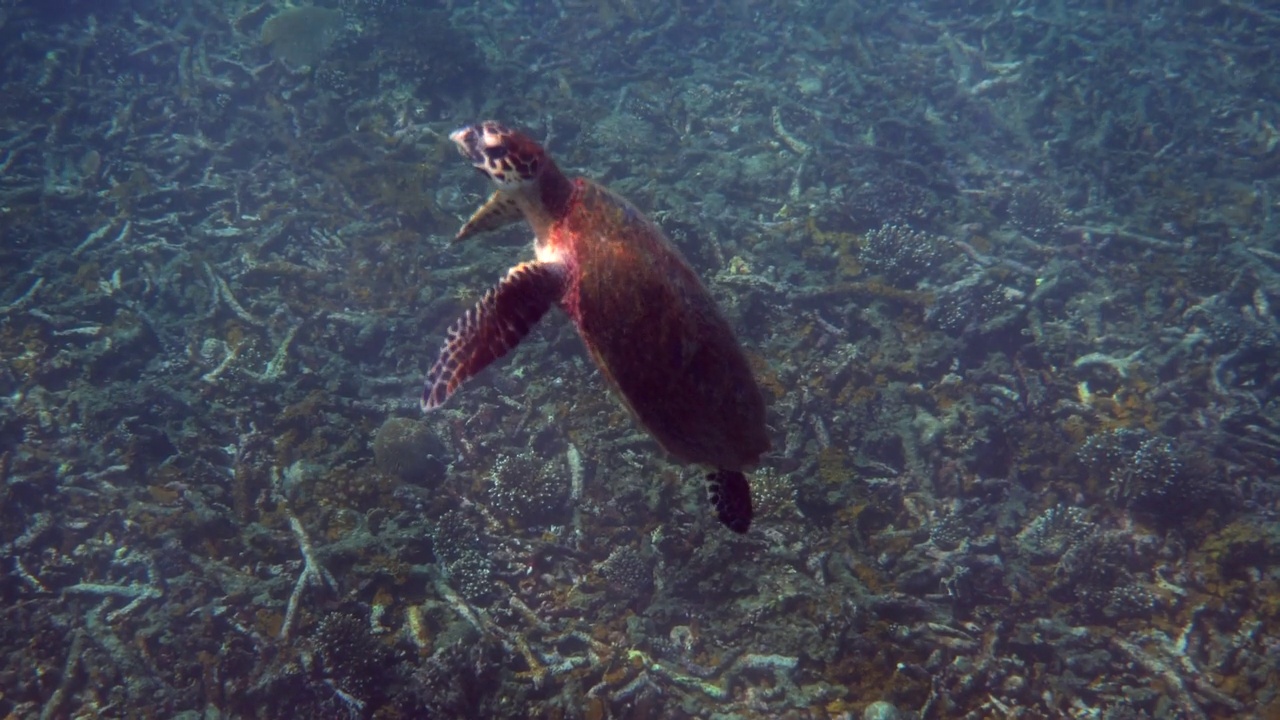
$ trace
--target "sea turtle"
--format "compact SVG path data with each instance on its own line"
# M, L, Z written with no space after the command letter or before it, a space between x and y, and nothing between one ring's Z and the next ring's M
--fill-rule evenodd
M515 347L553 304L570 316L600 370L637 419L671 455L680 461L708 466L707 492L721 522L735 532L746 533L752 518L750 491L745 475L769 449L763 397L734 334L702 282L661 230L626 200L588 179L566 177L538 143L493 121L459 129L450 135L463 156L492 181L497 189L458 232L455 241L525 219L534 230L536 260L518 264L470 310L449 327L446 343L427 378L421 404L425 412L441 405L466 380Z

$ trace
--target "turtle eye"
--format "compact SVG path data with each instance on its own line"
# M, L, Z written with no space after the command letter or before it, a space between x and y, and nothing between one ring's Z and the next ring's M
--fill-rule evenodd
M509 153L509 149L504 145L497 145L484 148L484 152L487 158L491 160L498 160L506 157Z

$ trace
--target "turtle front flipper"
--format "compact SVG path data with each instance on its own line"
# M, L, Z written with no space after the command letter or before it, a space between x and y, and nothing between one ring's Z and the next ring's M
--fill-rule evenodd
M428 374L421 402L424 411L429 411L443 404L462 383L514 348L563 293L564 269L559 264L532 262L513 267L499 284L487 292L474 308L456 320L449 330L446 342L437 360Z
M515 197L500 190L493 193L484 204L476 210L454 237L453 242L459 242L473 235L498 229L517 222L525 217Z
M749 529L753 514L752 504L749 486L745 476L742 472L719 469L706 474L706 487L708 498L715 509L719 520L731 530L737 533L745 533Z

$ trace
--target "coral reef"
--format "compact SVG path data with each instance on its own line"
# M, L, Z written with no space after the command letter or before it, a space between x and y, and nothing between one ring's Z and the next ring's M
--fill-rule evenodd
M320 3L0 1L0 521L0 717L339 717L630 718L1271 717L1280 715L1280 213L1280 103L1274 90L1280 16L1261 3L750 2L423 3L406 0L336 0ZM526 128L569 170L609 184L662 226L724 308L766 393L774 450L750 476L757 513L747 536L723 533L706 511L699 473L668 461L607 391L572 330L555 313L440 412L419 416L421 377L448 324L529 251L524 230L451 245L481 189L444 140L458 124L492 117Z
M387 418L374 435L372 446L376 466L384 472L396 476L405 481L429 484L437 483L445 470L440 458L444 452L444 447L434 436L430 428L422 422L399 417Z
M312 636L320 666L318 672L349 704L361 709L382 704L393 683L388 682L388 675L392 669L395 659L391 649L380 643L370 632L369 623L352 615L341 613L333 613L322 618L315 626Z
M540 527L565 524L570 518L569 507L571 490L570 473L563 462L540 462L529 453L511 456L501 456L495 460L486 493L492 508L497 514L512 520L522 527Z
M653 584L653 569L641 556L637 550L629 546L622 546L614 549L605 560L596 565L595 570L603 578L618 592L624 596L636 596L648 592Z
M901 225L886 224L865 234L860 258L870 272L884 276L886 280L899 287L912 288L921 280L935 273L939 264L947 258L950 245L945 241Z
M1132 510L1165 514L1176 518L1204 511L1224 499L1215 492L1219 488L1212 478L1194 472L1175 447L1172 439L1154 434L1144 429L1119 428L1086 438L1078 453L1092 476L1106 484L1104 494L1112 501Z

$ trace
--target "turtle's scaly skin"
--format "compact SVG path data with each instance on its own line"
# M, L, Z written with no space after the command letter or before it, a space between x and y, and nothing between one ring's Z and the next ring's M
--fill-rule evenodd
M537 261L517 266L469 312L451 327L447 344L429 374L422 404L427 411L441 404L464 381L515 346L553 303L572 317L593 359L635 416L669 453L681 461L709 466L708 493L721 521L736 532L746 532L752 516L749 488L743 472L755 466L769 447L763 398L735 336L701 281L658 227L625 200L587 179L567 179L537 143L494 122L459 130L451 136L466 157L499 188L458 233L458 239L524 219L534 228Z

